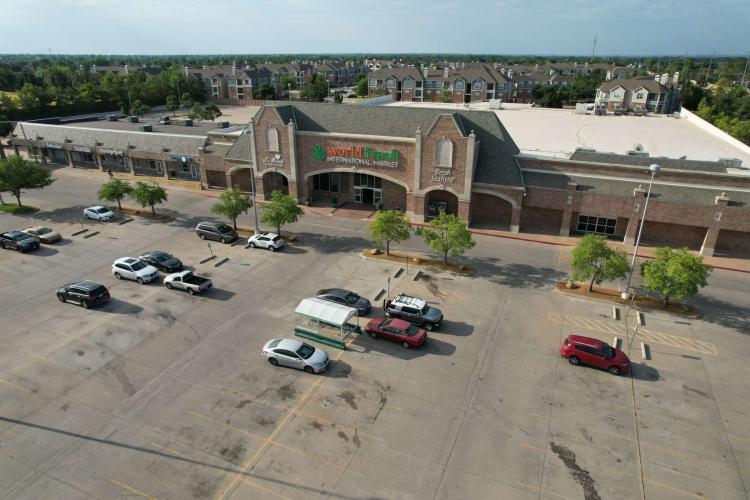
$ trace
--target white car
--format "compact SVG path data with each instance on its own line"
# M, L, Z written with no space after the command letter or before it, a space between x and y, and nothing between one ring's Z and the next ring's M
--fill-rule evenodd
M278 234L267 232L259 232L261 233L254 234L248 238L248 245L252 248L264 248L273 251L280 249L285 245L284 241Z
M83 209L83 213L84 217L95 220L104 221L109 221L114 219L115 215L112 211L102 206L94 206Z
M264 346L261 352L262 356L266 358L271 365L276 366L285 366L299 369L311 374L320 373L326 370L329 364L329 355L324 351L313 346L295 339L284 338L269 340Z
M114 261L112 268L112 272L117 279L130 279L142 284L148 282L158 279L159 275L158 269L139 260L131 257L124 257Z

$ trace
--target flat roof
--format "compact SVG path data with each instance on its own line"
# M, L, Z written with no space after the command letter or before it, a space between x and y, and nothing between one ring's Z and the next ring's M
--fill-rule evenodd
M494 111L502 122L522 153L543 156L569 158L577 147L592 148L598 151L625 154L639 144L652 157L679 158L685 156L690 160L716 161L721 158L736 158L742 161L743 167L750 168L750 155L732 144L703 130L686 119L673 118L667 115L631 116L598 116L591 114L576 114L573 110L565 109L537 108L524 105L504 103L503 109ZM461 104L457 105L437 103L412 103L400 101L387 106L432 107L451 109L467 109ZM489 110L489 103L471 103L470 109Z
M70 123L65 123L54 126L63 127L80 127L107 130L115 130L136 132L140 132L140 126L147 124L152 126L152 133L157 134L171 134L191 136L205 136L210 132L215 130L219 127L215 123L205 122L194 122L194 126L187 126L178 123L185 120L178 120L175 124L161 125L158 120L152 121L153 120L142 119L137 123L130 123L127 118L122 118L117 121L101 120Z

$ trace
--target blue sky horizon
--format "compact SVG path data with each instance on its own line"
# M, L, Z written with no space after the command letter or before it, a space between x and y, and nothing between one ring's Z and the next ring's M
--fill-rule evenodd
M610 0L602 3L591 0L477 0L468 3L455 0L433 0L427 9L426 4L402 0L269 0L208 2L196 0L169 2L154 0L0 0L0 54L182 55L361 54L443 54L580 57L591 56L595 35L597 57L673 57L747 56L750 52L750 1L722 0L685 7L685 0Z

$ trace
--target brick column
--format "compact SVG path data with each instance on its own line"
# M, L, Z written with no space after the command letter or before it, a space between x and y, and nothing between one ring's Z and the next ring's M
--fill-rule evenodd
M96 164L100 171L104 171L104 169L100 154L97 152L98 153L94 153L95 161Z
M227 188L228 190L232 190L233 189L232 178L231 173L227 171L225 174Z
M723 193L715 198L715 212L711 226L707 229L702 246L701 247L700 254L704 256L712 256L714 253L719 234L721 227L721 220L723 211L727 207L729 200L725 193Z
M510 232L518 233L520 230L520 221L521 207L513 207L512 210L510 226Z
M643 187L643 185L639 185L633 192L634 201L633 202L633 214L629 219L624 240L624 244L629 245L634 245L637 236L638 226L642 211L643 205L645 201L646 190Z
M42 161L42 164L46 165L48 164L47 157L46 152L45 154L46 148L40 148L40 152Z
M414 220L415 204L415 198L413 194L407 192L406 197L406 205L404 214L409 220Z
M260 176L256 176L254 179L255 186L256 190L256 195L259 196L263 196L264 194L264 190L263 179L262 175Z
M464 201L459 201L458 204L458 215L457 213L458 218L468 223L469 220L470 202Z
M570 236L570 230L572 214L572 205L575 193L577 188L577 184L573 182L569 182L567 186L567 193L566 198L559 235L562 236Z
M414 222L423 223L425 220L424 210L425 206L425 199L424 195L413 195L413 206L414 208L412 220Z
M73 164L71 152L68 150L66 150L66 154L68 162L68 166L71 167L75 166Z

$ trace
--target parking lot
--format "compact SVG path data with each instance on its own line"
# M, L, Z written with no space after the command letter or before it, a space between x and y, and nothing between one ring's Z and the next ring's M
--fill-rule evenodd
M0 496L4 498L331 498L336 499L455 498L618 498L747 498L750 479L750 342L746 298L748 276L716 270L704 297L705 317L697 321L648 311L634 338L635 310L614 321L609 304L570 298L553 290L554 280L566 275L570 249L481 236L466 261L477 270L469 276L430 272L415 282L413 267L396 279L397 265L361 258L368 235L364 221L309 215L289 229L301 240L280 252L245 249L243 245L212 245L217 259L201 264L210 250L190 229L213 201L192 193L172 193L165 212L176 218L168 224L137 218L126 224L91 224L92 237L70 236L81 225L70 197L96 190L93 181L62 177L33 204L43 209L30 217L0 216L3 230L21 228L39 220L61 231L64 241L30 254L0 251ZM328 371L318 376L268 365L259 353L268 338L292 336L296 303L321 288L338 286L352 289L372 300L390 277L390 293L408 292L444 310L445 320L423 347L411 350L363 335L352 337L347 351L326 348L333 360ZM110 270L113 259L157 249L168 251L213 280L213 290L193 297L155 283L143 285L114 279ZM634 362L633 378L568 364L557 352L563 338L573 332L610 341L619 335ZM110 288L112 302L91 311L57 301L53 291L62 284L82 279L92 279ZM651 345L652 360L640 359L641 341ZM413 250L425 251L415 240Z

